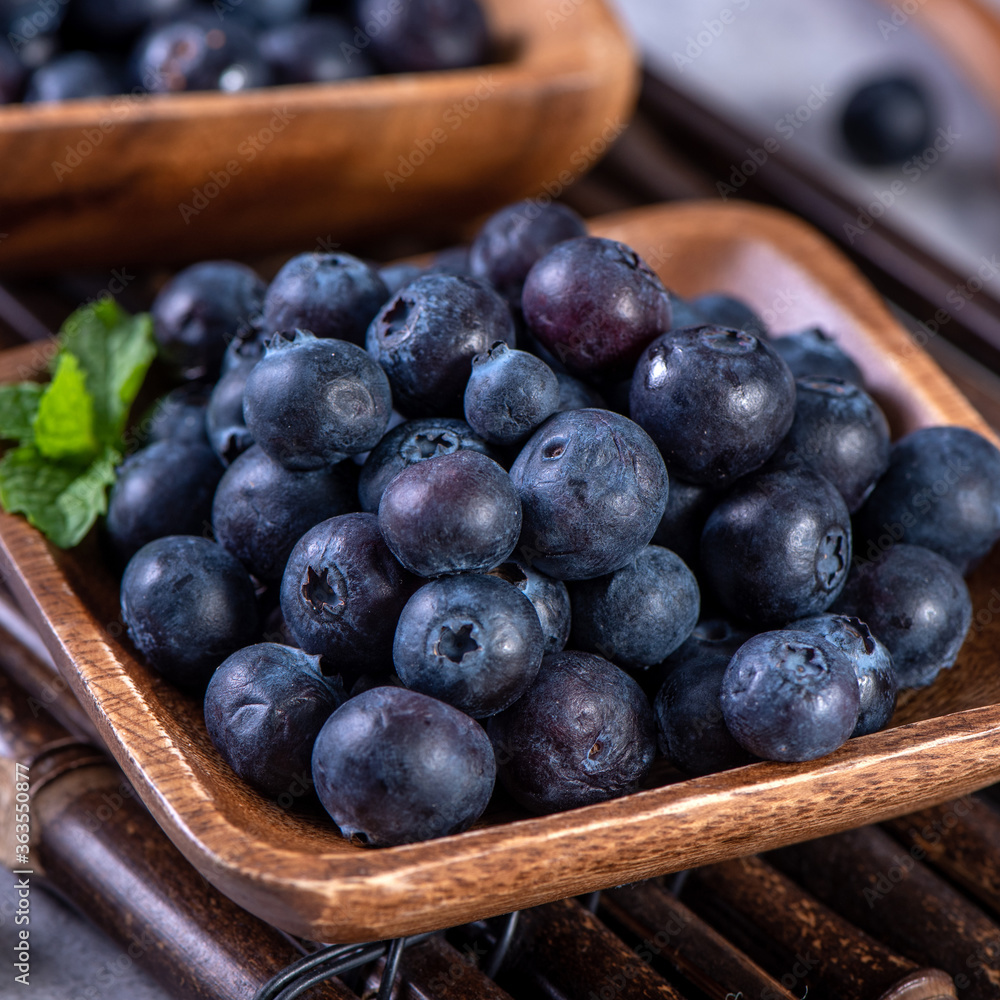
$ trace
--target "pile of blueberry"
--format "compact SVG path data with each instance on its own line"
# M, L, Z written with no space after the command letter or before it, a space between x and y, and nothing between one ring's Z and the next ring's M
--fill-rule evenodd
M484 63L490 58L490 32L479 0L61 0L0 0L0 27L7 42L0 44L0 102L46 102L124 94L166 93L191 90L241 91L273 84L331 82L386 72L414 72L463 68Z
M818 328L773 338L746 304L721 294L682 300L627 245L587 235L580 217L562 206L526 202L504 208L487 222L470 249L446 252L425 268L400 263L379 269L344 253L305 253L288 261L268 286L243 264L216 261L189 266L161 289L152 310L162 356L190 381L164 398L148 422L149 442L125 461L110 499L104 534L123 565L122 614L134 645L165 678L204 697L207 733L236 774L270 797L310 774L322 803L347 838L374 845L398 844L463 831L487 808L496 776L516 802L539 814L598 802L639 788L659 749L678 770L699 775L756 760L808 761L889 723L899 686L922 687L955 661L973 613L964 578L1000 536L1000 451L977 433L953 426L918 430L895 442L855 363Z

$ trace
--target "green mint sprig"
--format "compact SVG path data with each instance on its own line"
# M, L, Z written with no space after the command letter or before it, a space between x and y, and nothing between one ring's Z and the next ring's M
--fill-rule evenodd
M0 386L0 439L19 442L0 459L0 505L9 513L21 513L61 549L76 546L107 507L107 488L115 482L115 467L122 461L123 434L130 409L156 352L149 315L128 316L113 300L106 298L77 310L65 322L58 336L59 348L51 364L52 379L47 385L29 382Z

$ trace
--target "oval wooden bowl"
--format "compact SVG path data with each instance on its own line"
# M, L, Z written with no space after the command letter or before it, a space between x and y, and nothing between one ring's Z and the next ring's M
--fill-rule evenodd
M207 739L199 704L179 694L135 659L121 632L116 585L91 538L71 553L56 551L19 517L1 515L0 570L49 646L59 666L149 809L176 845L207 879L249 911L289 931L322 941L355 941L423 931L812 838L944 801L1000 778L1000 680L996 651L1000 642L1000 560L990 557L970 581L977 618L957 665L930 688L904 698L891 730L854 740L827 758L804 764L761 763L728 772L657 787L614 801L536 819L500 806L466 834L403 847L368 851L345 842L324 816L287 809L297 789L273 803L236 780ZM954 422L990 433L973 409L928 357L891 318L881 301L850 264L804 223L776 211L755 206L691 203L646 209L600 219L592 229L631 244L682 294L721 289L743 296L781 333L815 322L832 331L857 358L898 434L919 426ZM37 346L0 354L0 378L20 378L37 361Z
M0 108L0 262L0 268L26 270L154 263L340 244L421 222L423 231L448 232L456 219L467 218L544 189L563 189L590 166L624 127L637 93L637 65L630 43L604 0L574 0L567 13L535 0L483 0L504 62L462 71L383 76L334 84L273 87L243 94L197 93L79 101L49 106L11 105ZM402 178L389 184L388 171Z

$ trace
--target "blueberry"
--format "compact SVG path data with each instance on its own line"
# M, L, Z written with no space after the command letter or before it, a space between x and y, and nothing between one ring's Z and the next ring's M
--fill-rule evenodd
M953 562L964 575L976 567L1000 537L1000 453L993 443L972 430L960 427L930 427L911 432L893 445L887 470L856 518L859 545L864 540L866 553L870 559L887 546L899 541L932 549Z
M461 416L463 408L463 399L473 357L486 351L497 341L503 341L513 348L515 339L513 319L505 302L482 281L462 276L433 274L421 277L404 287L384 306L367 331L367 350L384 368L389 378L396 406L409 416Z
M634 250L616 241L594 237L583 237L559 243L534 264L525 281L522 299L523 315L533 335L573 374L603 375L629 369L649 342L671 327L670 299L659 278Z
M373 71L369 60L354 44L354 30L339 18L319 15L279 25L263 33L258 40L259 49L278 83L294 83L331 82L370 75Z
M524 521L518 557L549 575L565 580L584 579L609 573L629 563L650 540L662 516L668 492L667 474L660 454L647 434L629 419L604 409L577 409L554 415L531 437L511 467L510 478L521 501Z
M298 644L288 629L279 603L272 606L265 615L261 637L262 641L280 644L294 648L299 648ZM264 591L264 598L273 600L277 596L274 588Z
M721 651L727 654L727 661L736 651L753 633L741 628L725 618L709 617L701 619L692 631L690 636L666 662L677 665L691 655L700 655L702 651Z
M390 297L394 296L402 289L413 281L425 274L425 269L417 265L403 262L398 262L379 267L378 273L386 287Z
M708 616L701 619L686 640L658 666L634 676L650 697L654 697L670 673L690 660L702 661L716 656L721 657L726 665L739 647L756 632L737 626L725 617Z
M843 137L852 155L862 163L877 166L899 164L921 153L930 145L933 138L934 116L927 92L919 81L907 76L888 76L865 84L853 93L843 112L841 126Z
M383 492L378 511L378 522L389 548L407 569L423 578L445 574L486 572L506 560L517 542L522 522L521 505L508 476L497 463L476 451L462 450L409 465L393 478Z
M855 384L832 378L808 377L798 378L794 422L772 458L771 465L777 468L805 468L824 476L839 490L851 514L859 509L889 465L890 449L890 431L883 412L871 397Z
M669 672L654 700L654 711L659 749L676 768L689 775L703 775L742 766L755 760L754 756L737 743L725 725L721 705L722 680L732 655L727 649L696 645L696 652L690 653Z
M265 285L250 267L230 261L209 261L193 265L179 272L159 291L151 310L155 334L162 355L188 377L217 377L228 344L234 339L246 336L253 318L260 311Z
M412 464L442 455L451 454L464 449L473 450L492 458L496 457L490 445L463 421L449 418L420 418L403 422L387 432L369 454L362 468L358 488L362 510L376 513L384 489L396 474Z
M568 589L562 581L551 578L523 562L511 559L492 569L490 575L498 577L515 586L533 605L542 629L545 655L562 651L568 641L571 625L571 607Z
M757 313L739 298L718 292L701 295L690 301L690 309L695 314L699 314L705 317L700 325L710 325L734 329L748 333L760 339L765 339L769 336L767 326Z
M210 526L212 497L224 470L212 450L204 443L167 440L150 445L130 455L118 470L116 481L109 496L106 526L109 537L119 557L126 560L147 543L167 535L203 535Z
M270 337L263 334L258 328L262 321L262 317L256 316L251 318L250 328L245 335L238 336L230 341L223 356L220 372L220 377L224 376L237 369L242 369L248 373L255 363L263 357Z
M695 484L721 487L757 468L772 454L793 423L796 385L790 370L769 344L741 331L712 326L680 330L658 337L643 353L635 369L630 394L630 415L647 431L660 448L670 473Z
M600 802L634 791L651 766L655 755L655 727L651 707L637 683L623 671L601 657L589 653L568 651L544 657L538 676L525 695L510 708L489 719L488 732L495 750L501 782L514 798L533 813L546 813Z
M703 326L710 323L708 317L694 306L691 301L684 299L672 290L668 292L670 296L672 317L672 329L679 329Z
M221 20L215 12L192 10L164 25L151 28L137 44L132 54L133 74L137 84L153 94L195 90L218 90L233 92L265 86L271 82L271 75L266 63L258 52L254 35L234 18Z
M244 17L255 27L266 28L298 22L305 18L310 6L310 0L239 0L239 6L230 3L231 9L224 9L227 15L234 14Z
M653 537L654 544L671 549L690 567L697 568L700 564L700 541L702 532L708 517L720 500L718 491L672 478L664 513Z
M606 408L605 401L597 391L580 380L573 377L564 372L555 371L559 387L559 398L558 411L586 408Z
M864 382L861 370L849 355L841 349L836 340L818 327L810 327L794 333L775 338L770 343L785 361L796 378L809 377L837 378L863 387Z
M882 730L889 722L895 709L898 684L891 656L885 645L873 636L867 625L856 618L828 613L797 620L786 626L791 630L807 633L828 640L850 658L858 679L860 702L858 723L851 737L865 735Z
M373 514L349 513L323 521L306 532L297 542L288 558L280 589L281 607L288 630L303 650L325 656L334 671L349 677L368 670L384 670L391 666L392 644L398 618L416 585L386 546Z
M319 658L284 645L264 643L240 649L225 660L213 674L205 693L204 714L209 737L222 756L239 777L265 795L273 798L311 788L311 761L313 746L323 724L345 699L340 679L324 677L319 668Z
M68 5L69 14L65 28L80 35L92 45L106 44L132 38L154 23L164 23L187 13L191 0L73 0Z
M308 330L318 337L348 341L363 346L368 326L388 297L388 291L375 269L357 258L345 253L304 253L292 258L279 271L265 293L263 322L266 332L271 333L299 329Z
M66 14L66 6L62 4L43 5L37 0L0 0L0 28L5 36L13 35L18 37L12 38L8 37L9 44L7 50L13 52L15 43L23 50L23 43L39 36L51 36L58 30ZM78 3L87 1L77 0Z
M631 668L645 668L659 663L682 644L697 623L700 606L700 594L694 575L675 553L657 546L647 546L626 566L608 575L571 584L569 591L574 614L570 642L573 648L599 653L620 666Z
M128 563L121 582L121 611L130 638L154 669L181 688L202 690L219 664L237 650L253 642L259 628L253 583L238 560L212 541L193 536L168 536L151 542L141 548Z
M449 703L474 718L486 717L509 707L530 687L541 665L544 641L537 614L529 600L515 587L493 575L462 574L431 581L415 592L404 608L397 625L393 648L393 660L398 676L407 687Z
M336 710L325 723L316 741L312 759L313 780L322 803L347 839L379 847L411 843L462 832L474 823L485 810L494 787L496 766L490 742L479 724L451 706L416 692L393 687L378 687L360 693Z
M471 374L465 389L464 408L466 418L472 428L489 442L500 445L513 444L524 439L546 419L559 409L559 383L554 373L540 358L526 352L510 348L501 340L490 347L489 351L473 357Z
M208 444L206 425L206 412L211 392L210 387L198 382L189 382L168 393L158 401L147 416L142 425L147 443L169 440L187 444Z
M473 277L470 255L470 247L463 245L455 245L438 251L434 254L429 265L423 273L432 274Z
M841 746L851 735L857 725L860 703L857 675L848 656L829 641L805 633L781 630L757 634L737 650L723 675L721 703L724 720L732 735L746 750L764 759L782 761L808 761L824 756Z
M31 76L23 100L27 103L47 103L75 99L102 97L120 93L123 88L118 74L108 59L90 52L80 51L59 55L35 70Z
M359 0L357 8L358 24L373 23L379 25L379 31L371 33L371 44L376 57L389 72L412 72L456 69L479 65L485 62L489 51L489 29L479 0L410 0L406 3L394 3L390 0Z
M280 581L290 552L301 536L318 523L356 508L353 468L343 463L332 467L298 472L290 471L270 458L255 445L237 458L224 474L215 493L212 510L212 525L217 541L241 560L251 573L263 582Z
M205 417L206 429L210 444L224 465L229 465L253 444L253 436L246 424L243 411L244 390L250 373L262 355L257 349L259 341L233 341L226 353L223 365L224 371L212 391Z
M917 688L929 685L940 671L954 664L972 620L972 604L968 589L959 572L951 562L929 549L909 544L895 544L875 562L859 562L852 570L843 593L833 610L864 621L890 652L900 687Z
M851 527L846 505L834 486L822 477L805 470L791 471L780 470L747 476L732 489L709 516L701 538L702 571L727 612L744 623L770 627L826 610L839 595L847 579L851 556Z
M543 205L531 199L503 207L484 223L470 249L470 262L473 275L486 280L510 302L519 305L524 282L532 266L552 247L565 240L586 236L586 226L580 216L569 207L559 203Z
M253 439L268 455L292 470L313 469L336 463L345 456L370 450L384 434L392 408L392 398L386 374L362 349L347 341L315 338L311 333L297 331L291 340L279 335L272 338L263 359L252 368L244 390L244 419Z
M6 46L0 46L0 105L17 101L20 97L26 70L18 56Z

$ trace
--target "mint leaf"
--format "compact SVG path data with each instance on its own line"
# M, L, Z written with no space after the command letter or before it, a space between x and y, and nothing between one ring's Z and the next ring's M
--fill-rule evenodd
M116 466L122 457L115 449L107 448L90 464L66 460L54 461L45 457L34 446L28 445L11 450L0 461L0 503L7 512L25 514L30 523L41 530L53 543L62 548L74 547L83 539L98 517L107 510L106 488L114 483Z
M109 298L77 310L68 318L59 334L59 351L52 365L53 380L45 387L29 383L0 387L0 435L21 442L0 460L0 504L8 512L22 514L60 548L77 546L107 507L107 488L115 482L115 467L121 460L120 446L129 411L156 352L149 315L131 317Z
M0 386L0 440L15 440L24 441L32 439L34 421L39 407L39 403L45 387L37 383L26 382L17 384Z
M93 399L94 415L94 434L100 443L117 445L124 430L129 410L156 352L150 317L145 313L131 318L109 297L79 309L68 318L60 332L61 352L67 352L76 358L85 375L86 387Z
M84 374L75 356L69 353L59 353L53 378L42 394L33 426L35 446L43 456L54 459L74 458L84 460L92 458L99 448L94 432L94 406L92 397L85 387Z

